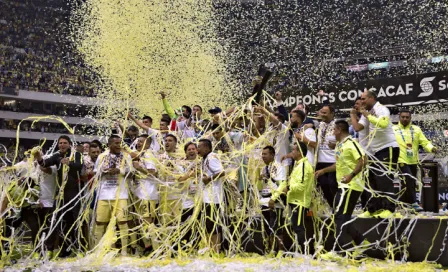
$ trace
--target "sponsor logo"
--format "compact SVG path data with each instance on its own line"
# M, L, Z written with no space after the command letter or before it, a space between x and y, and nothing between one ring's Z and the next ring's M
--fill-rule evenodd
M417 96L419 97L425 97L429 96L433 93L434 89L431 83L431 81L435 79L435 77L425 77L427 78L423 78L420 82L420 86L422 91L422 93Z

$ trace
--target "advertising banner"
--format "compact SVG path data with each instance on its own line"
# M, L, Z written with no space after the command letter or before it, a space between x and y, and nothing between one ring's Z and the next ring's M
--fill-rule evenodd
M392 78L381 79L336 86L324 90L328 94L329 102L339 109L347 109L352 107L356 99L361 96L362 92L366 89L374 90L377 93L379 101L384 105L401 105L403 106L422 103L431 103L444 102L448 101L448 71L438 72L408 76ZM317 95L317 90L305 89L300 90L291 90L284 93L286 108L292 108L301 103L309 105L312 110L316 110L322 98Z

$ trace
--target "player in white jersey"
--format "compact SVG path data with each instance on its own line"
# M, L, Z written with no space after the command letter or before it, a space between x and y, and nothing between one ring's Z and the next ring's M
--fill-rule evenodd
M198 147L198 153L202 158L202 176L200 177L203 188L203 198L205 214L205 227L208 234L207 241L210 247L214 252L219 253L220 247L220 235L221 233L220 224L223 224L222 219L222 210L224 205L223 178L225 175L224 169L219 159L215 153L212 153L212 144L210 140L206 139L200 139Z
M145 120L141 121L137 120L131 113L128 113L128 118L129 118L133 121L142 129L148 134L151 139L151 144L150 149L156 152L157 152L162 148L164 147L165 139L166 137L169 133L169 128L170 120L164 118L160 121L160 125L159 130L155 129L152 128L152 118L150 124L148 119L145 123Z
M263 113L265 116L269 117L269 120L272 125L269 128L266 134L269 140L270 144L274 147L275 151L275 159L277 163L281 164L284 168L285 173L288 173L291 160L287 159L282 162L281 159L290 152L290 130L284 123L285 117L280 114L275 115L269 112L266 108L262 107L256 107L254 111Z
M156 206L158 202L159 195L158 190L158 184L154 177L156 173L156 169L155 158L150 149L151 140L146 133L138 137L136 146L138 151L137 156L134 160L133 165L136 170L136 173L134 177L134 183L132 189L133 194L135 197L134 203L135 212L139 221L143 231L142 234L145 250L144 254L151 252L151 241L149 237L151 234L149 230L153 229L156 218Z
M275 241L277 241L278 250L284 250L283 241L283 235L282 230L284 226L283 210L286 205L286 194L277 192L280 185L287 180L287 177L285 169L280 163L275 160L275 149L271 146L265 146L262 152L262 159L265 165L260 170L259 178L257 181L257 185L258 189L262 215L264 220L264 230L263 237L266 233L268 237L267 253L275 249ZM274 209L270 209L269 202L273 202ZM281 196L285 196L282 199Z
M53 166L46 168L39 166L39 186L40 190L39 195L39 208L37 209L37 213L39 222L39 226L40 234L45 233L44 247L47 251L49 257L52 256L52 252L54 249L56 233L56 229L49 233L52 219L52 215L55 199L56 188L57 170L56 166Z
M193 222L197 217L192 220L188 221L194 215L195 211L195 204L198 194L200 191L197 175L198 175L200 166L200 161L198 157L197 146L194 142L190 142L184 145L184 150L186 155L185 159L181 162L184 166L185 171L183 176L178 179L178 181L183 183L182 188L182 211L181 222L184 224L189 224L186 222ZM184 236L183 235L182 241L188 242L191 240L192 230L192 224L185 226L188 230Z
M182 205L182 184L178 182L178 178L182 176L185 170L180 162L181 160L181 155L177 151L177 139L174 135L170 134L166 136L165 145L165 152L161 153L158 158L157 170L161 181L159 186L160 198L160 203L161 221L164 226L172 225L178 223L181 217Z
M109 150L101 154L96 163L94 171L98 176L99 189L97 198L98 200L96 208L96 226L94 235L97 245L104 233L106 226L114 215L120 231L120 237L122 244L122 254L127 255L128 237L129 232L128 225L128 184L133 169L131 156L121 151L121 138L116 135L112 135L108 141Z
M182 222L185 222L193 213L193 209L195 206L195 198L198 191L198 182L196 178L199 163L197 151L197 145L192 142L188 142L184 147L184 149L186 156L185 160L183 162L185 170L185 175L179 178L179 181L184 183L182 193L182 197L183 201L182 205L183 213L182 218Z
M294 135L296 140L303 143L307 145L307 154L302 155L306 156L311 165L314 167L315 162L314 157L315 159L315 148L310 144L317 141L316 134L313 128L309 125L303 125L304 120L306 120L306 116L304 112L300 110L293 110L291 113L291 117L290 121L292 126L297 128L294 131Z
M333 133L335 125L334 114L335 116L335 110L333 106L329 105L324 105L319 112L319 115L322 120L319 124L317 142L313 143L309 145L317 148L317 161L315 174L318 181L318 185L322 190L325 198L330 206L330 207L334 207L334 201L338 188L335 172L327 172L323 170L335 163L335 153L334 149L336 145L336 139Z

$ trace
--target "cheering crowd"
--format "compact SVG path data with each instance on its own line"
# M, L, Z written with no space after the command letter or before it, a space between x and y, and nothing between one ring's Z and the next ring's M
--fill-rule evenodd
M389 109L378 101L375 92L366 90L354 105L349 119L336 119L334 106L322 103L317 119L308 117L308 106L300 104L289 113L283 105L281 93L276 92L274 102L266 97L256 103L249 102L242 107L233 107L225 111L216 106L209 110L210 120L206 119L201 105L186 106L173 110L162 92L162 99L166 112L159 121L159 129L153 129L153 119L146 115L140 120L131 113L125 119L136 123L127 127L117 121L105 144L97 140L75 146L70 137L63 135L58 138L56 152L44 154L38 146L30 150L24 160L1 170L2 186L1 194L2 254L6 256L11 253L15 245L15 230L24 224L30 232L34 258L66 257L98 250L118 249L124 255L157 256L161 254L172 256L186 252L235 253L247 244L247 237L262 245L264 253L292 251L309 254L312 239L306 226L307 218L319 217L323 205L330 212L324 215L333 219L327 228L333 230L335 241L331 250L311 249L318 258L332 260L346 254L357 259L374 241L369 241L356 228L352 216L359 202L363 211L358 217L387 219L403 216L397 210L416 213L422 211L416 196L419 145L429 152L438 152L418 126L412 124L410 111L401 109L398 125L392 125ZM401 189L397 190L392 182L398 177L401 182ZM260 241L253 237L253 232L261 233ZM352 240L353 244L347 249L346 244ZM292 246L287 245L288 237L292 242Z

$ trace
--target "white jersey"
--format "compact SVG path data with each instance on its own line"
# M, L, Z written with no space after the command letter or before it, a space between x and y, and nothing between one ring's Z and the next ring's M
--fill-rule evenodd
M210 203L221 204L223 201L223 178L219 178L212 181L206 185L202 182L202 174L201 177L201 183L203 187L203 203ZM216 174L220 173L224 171L224 169L220 161L215 153L209 153L206 158L202 162L202 173L210 177Z
M42 205L42 206L46 208L50 208L53 207L56 187L57 172L57 168L56 166L52 166L50 167L51 173L49 174L44 172L40 170L40 188L39 201Z
M163 145L163 139L162 135L160 131L155 129L149 128L147 132L147 133L151 139L151 144L149 149L155 152L159 152Z
M259 193L260 202L262 206L267 206L273 192L278 189L278 187L282 181L286 181L287 177L285 169L282 165L275 161L273 163L264 166L261 171L260 177L261 181L261 185ZM282 205L279 203L275 203L276 208L282 208Z
M84 175L93 171L94 170L95 162L94 163L89 155L84 155L83 158L83 166L81 175Z
M211 136L207 138L211 141L215 151L220 151L224 153L232 152L236 150L241 150L244 139L244 133L242 132L236 131L232 131L225 134L224 135L219 141L212 136Z
M159 191L165 195L167 200L173 200L180 199L182 194L182 183L178 182L178 178L185 172L184 166L180 163L180 159L174 154L170 154L166 152L159 155L159 160L160 166L159 173L159 177L162 183L159 186Z
M368 146L369 142L369 127L367 124L363 129L358 132L358 141L361 146L364 150L369 151L370 151L370 147Z
M329 143L336 143L336 139L334 135L334 130L335 122L334 120L329 123L321 122L320 121L318 136L319 134L318 145L318 155L317 162L320 163L335 163L335 151L329 147Z
M184 139L192 139L196 138L196 134L193 121L188 119L189 120L184 120L176 123L177 125L177 129L181 138Z
M386 128L382 128L374 125L368 121L368 119L364 116L362 116L359 122L361 124L365 127L369 127L370 138L369 136L367 140L371 142L370 143L369 148L375 153L379 151L388 147L398 147L396 140L395 134L392 127L391 121L389 119L389 123ZM378 118L387 117L385 118L390 118L390 112L388 108L378 102L377 101L371 110L370 109L370 114Z
M317 140L316 134L314 129L312 128L308 128L302 127L300 130L301 133L303 133L303 136L306 137L309 141L316 142ZM311 165L314 167L315 149L308 145L307 148L307 152L306 156Z
M118 155L112 154L108 151L106 151L99 156L95 165L94 172L99 174L99 183L98 200L107 200L128 199L128 183L131 178L131 172L133 171L131 155L121 152ZM120 173L115 175L109 175L103 172L104 170L110 168L120 168Z
M282 163L281 158L286 155L290 152L290 132L288 127L283 124L280 124L280 129L273 129L267 133L269 134L270 141L273 146L275 150L275 159L279 164L280 162L283 166L287 166L291 165L292 161L291 159L285 159Z
M137 171L137 173L134 179L134 185L132 189L133 194L139 199L144 200L148 200L157 201L159 197L158 184L154 177L150 176L144 176ZM141 156L139 164L146 170L152 170L157 171L155 162L155 158L151 151L152 150L146 150L144 154Z
M183 186L182 196L183 202L183 209L189 209L194 207L195 205L195 198L197 194L200 190L198 183L198 179L196 178L192 178L185 181L185 182ZM199 161L194 160L196 161L185 161L186 165L185 169L187 173L193 170L197 167L198 167Z
M15 171L17 176L23 178L27 177L37 181L39 177L39 169L36 163L28 161L22 161L14 165Z

